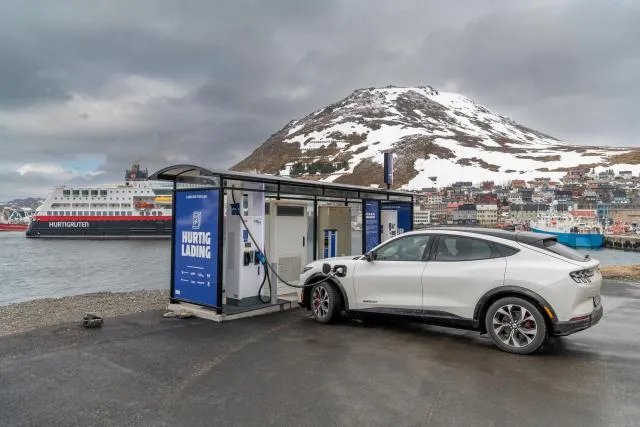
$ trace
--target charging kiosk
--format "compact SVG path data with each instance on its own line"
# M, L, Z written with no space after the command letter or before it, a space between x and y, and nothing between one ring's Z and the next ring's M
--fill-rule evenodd
M179 164L162 168L147 178L152 181L169 181L173 183L170 288L168 309L173 311L190 310L196 316L218 321L286 310L296 305L297 298L278 298L278 294L295 293L300 272L310 259L352 255L351 203L362 203L363 247L367 250L381 242L381 206L395 203L408 213L412 209L415 194L404 191L258 174L225 170L210 170L195 165ZM398 225L403 221L398 210ZM262 298L268 292L272 298ZM276 274L281 277L269 281Z
M297 284L303 268L307 263L307 251L308 247L307 236L308 228L307 203L298 201L268 200L265 207L265 249L269 262L274 265L280 277L290 283ZM277 277L277 294L281 295L294 293L295 289L285 284Z
M351 255L351 208L347 206L339 206L323 205L318 207L318 222L319 234L318 249L319 258L323 259L333 256L346 256Z
M261 261L259 248L264 248L264 238L265 196L260 184L247 185L236 182L228 182L233 187L238 186L238 190L232 189L226 191L226 219L225 223L226 235L226 255L224 281L224 294L227 304L234 306L253 305L259 303L258 292L265 276L265 268ZM243 191L243 188L255 191Z
M382 225L382 229L381 238L382 242L402 233L413 230L413 205L409 203L397 202L383 202L380 207L380 214Z
M383 209L381 212L382 232L381 235L381 242L385 242L398 234L400 234L398 228L398 218L396 210Z

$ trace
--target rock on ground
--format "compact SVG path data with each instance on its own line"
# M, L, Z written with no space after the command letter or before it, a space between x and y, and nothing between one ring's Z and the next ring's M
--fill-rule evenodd
M50 298L33 300L10 305L0 308L0 336L24 332L42 327L72 322L76 322L80 325L84 316L88 313L95 314L105 319L112 317L139 312L162 309L166 307L169 295L168 290L144 290L129 292L103 292L78 295L54 299Z

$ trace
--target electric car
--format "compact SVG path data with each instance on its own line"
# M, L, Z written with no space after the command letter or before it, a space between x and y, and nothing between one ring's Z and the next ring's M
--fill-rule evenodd
M306 265L299 281L307 286L298 289L298 304L310 311L318 323L330 323L343 314L397 316L430 324L476 330L483 334L488 333L497 347L504 351L519 354L530 354L540 349L551 336L566 336L598 324L603 314L600 294L602 282L598 261L557 242L556 236L539 233L506 231L496 229L443 227L403 233L379 245L363 255L322 259Z

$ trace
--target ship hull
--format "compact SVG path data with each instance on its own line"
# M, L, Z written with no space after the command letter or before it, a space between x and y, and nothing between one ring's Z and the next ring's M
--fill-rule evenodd
M120 217L87 217L70 217L48 218L33 219L25 233L27 238L77 238L94 239L98 238L107 239L120 239L171 238L171 217L143 217L145 219Z
M589 234L569 233L551 231L540 228L531 227L531 231L541 233L548 234L556 236L558 242L573 248L599 248L603 246L604 242L604 235L593 233Z
M28 226L27 224L8 224L0 223L0 232L5 231L23 231L27 230Z

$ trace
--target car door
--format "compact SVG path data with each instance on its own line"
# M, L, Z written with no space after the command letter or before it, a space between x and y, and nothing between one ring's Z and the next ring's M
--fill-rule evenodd
M422 283L423 272L426 264L426 257L432 237L426 233L400 236L387 242L372 252L373 257L372 261L363 260L356 265L353 275L353 281L356 300L356 309L391 313L421 309L423 288Z
M452 234L440 234L433 244L427 265L423 272L423 306L424 310L448 313L468 319L472 318L476 303L483 294L492 288L503 285L506 268L506 260L498 251L494 243L485 239Z

